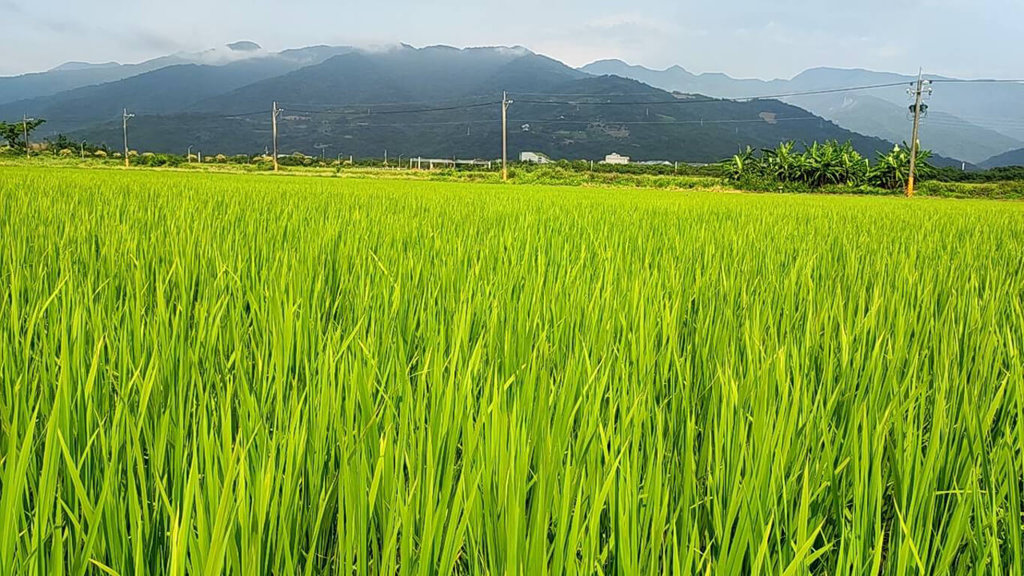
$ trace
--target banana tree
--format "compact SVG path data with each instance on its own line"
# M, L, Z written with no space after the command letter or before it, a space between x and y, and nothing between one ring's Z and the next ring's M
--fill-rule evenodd
M734 181L738 181L746 177L753 176L758 169L758 160L754 154L753 150L748 146L747 148L724 163L723 169L727 178Z
M905 142L902 146L896 145L893 150L884 154L879 152L875 166L870 170L869 179L871 184L891 190L900 190L905 188L909 179L910 167L910 148ZM919 150L917 157L917 173L919 177L928 176L934 169L928 162L932 155L930 150Z

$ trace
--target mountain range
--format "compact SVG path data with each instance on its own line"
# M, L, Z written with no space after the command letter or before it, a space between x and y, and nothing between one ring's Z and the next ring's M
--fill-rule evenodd
M283 109L278 121L280 152L380 157L386 149L393 156L492 158L500 156L502 95L509 93L510 152L535 151L557 158L596 159L614 151L640 160L717 161L745 147L771 147L782 141L848 140L866 156L893 148L906 124L905 115L891 99L857 93L753 100L748 97L879 81L877 72L813 70L789 81L736 80L717 74L693 75L678 67L660 72L608 60L577 69L520 47L468 48L395 46L372 50L341 46L317 46L272 53L251 42L239 42L215 50L169 56L134 65L69 63L43 73L0 78L0 119L15 120L25 114L47 120L35 137L63 135L120 147L122 108L135 114L128 127L132 147L144 151L181 153L190 146L210 154L263 153L271 144L271 106L276 100ZM936 105L930 135L950 142L949 146L935 147L938 164L980 163L1024 145L1015 135L972 124Z
M850 130L896 142L909 141L911 136L910 108L912 103L906 90L917 80L914 76L854 69L819 68L808 70L788 80L735 79L720 73L694 74L679 66L657 71L616 60L604 60L585 66L581 70L594 74L610 74L633 79L673 92L698 93L721 98L759 97L863 86L880 86L869 90L780 97L783 101L796 105ZM932 81L933 93L926 103L929 109L921 124L921 140L925 146L942 155L980 164L990 158L1024 146L1024 83L967 82L942 76L925 76Z
M996 156L981 164L980 167L985 169L1009 166L1024 166L1024 147Z

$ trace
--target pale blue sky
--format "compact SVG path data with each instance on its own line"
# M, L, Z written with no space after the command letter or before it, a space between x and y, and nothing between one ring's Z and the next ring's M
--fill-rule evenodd
M178 51L197 51L238 40L251 40L273 50L317 44L379 45L403 42L418 46L441 44L458 46L521 45L577 66L602 58L620 58L632 63L661 68L678 64L694 72L714 71L742 77L788 77L813 66L858 67L908 73L923 65L928 72L969 77L1024 77L1020 40L1024 35L1024 3L1020 0L868 0L837 2L802 0L665 1L551 0L406 1L342 2L323 0L306 0L302 2L178 0L167 2L118 2L110 0L0 0L5 23L5 39L0 48L0 76L42 70L70 60L135 62Z

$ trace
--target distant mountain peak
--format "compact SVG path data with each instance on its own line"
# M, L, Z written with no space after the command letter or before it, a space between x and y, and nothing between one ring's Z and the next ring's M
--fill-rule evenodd
M587 66L606 65L620 65L629 67L631 65L624 61L620 59L603 59L593 62Z
M238 41L225 46L230 50L236 52L254 52L262 50L262 46L252 41Z
M601 75L605 74L618 75L622 75L628 73L650 75L656 75L669 74L677 76L691 77L694 75L680 65L674 65L663 70L652 69L642 65L633 65L619 59L607 59L603 60L599 60L580 68L581 71Z
M121 65L117 62L93 63L77 61L70 61L53 68L50 70L51 72L68 71L89 70L94 69L109 68Z

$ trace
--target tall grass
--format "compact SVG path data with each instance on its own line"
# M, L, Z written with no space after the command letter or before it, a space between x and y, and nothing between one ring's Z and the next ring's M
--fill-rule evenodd
M1022 485L1024 471L1024 206L1006 203L595 190L198 174L53 171L7 168L0 181L0 574L516 574L1024 574Z

